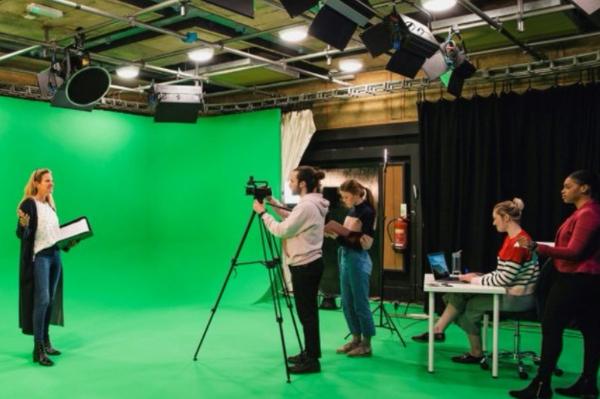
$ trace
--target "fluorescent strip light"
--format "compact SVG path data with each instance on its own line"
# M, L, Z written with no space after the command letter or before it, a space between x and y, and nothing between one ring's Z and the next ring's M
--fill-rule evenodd
M55 19L63 17L63 11L46 6L34 3L31 3L26 6L26 10L29 14L37 16L41 16Z

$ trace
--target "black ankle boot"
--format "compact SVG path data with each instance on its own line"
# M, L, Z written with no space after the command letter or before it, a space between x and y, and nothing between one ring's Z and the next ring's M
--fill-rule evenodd
M552 390L548 381L542 381L537 377L532 380L529 386L522 390L517 390L509 391L510 396L519 399L550 399L553 394Z
M597 385L596 378L587 377L582 375L572 386L565 388L556 388L556 392L563 396L583 398L584 399L594 399L598 398L599 393Z
M51 366L54 364L46 355L43 342L35 342L34 344L33 357L33 361L40 364L42 366Z
M44 340L44 346L45 352L47 355L56 356L61 354L62 353L58 350L52 347L49 337Z

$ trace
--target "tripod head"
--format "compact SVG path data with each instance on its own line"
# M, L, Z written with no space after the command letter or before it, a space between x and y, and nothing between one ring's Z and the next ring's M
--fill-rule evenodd
M245 191L246 195L252 196L262 204L265 198L272 195L272 191L269 186L268 181L264 180L262 181L254 180L253 176L250 176L248 181L246 185Z

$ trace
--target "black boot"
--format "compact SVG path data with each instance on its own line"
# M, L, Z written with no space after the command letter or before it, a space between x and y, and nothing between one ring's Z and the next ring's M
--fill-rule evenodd
M51 366L54 364L46 355L43 342L35 342L34 344L33 357L33 361L40 364L42 366Z
M597 385L596 378L588 377L582 375L572 386L565 388L556 388L556 392L563 396L583 398L584 399L594 399L598 398L599 393Z
M515 390L509 391L510 396L519 399L550 399L553 394L549 381L544 381L536 377L532 381L529 386L522 390Z
M49 337L47 337L44 341L44 348L47 355L56 356L61 354L62 353L58 350L52 347Z

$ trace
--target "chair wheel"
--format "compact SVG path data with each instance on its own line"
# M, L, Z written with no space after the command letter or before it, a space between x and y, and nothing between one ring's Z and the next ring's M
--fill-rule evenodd
M559 376L559 377L563 375L564 373L565 372L561 369L557 368L554 371L554 375Z
M525 380L529 378L528 373L524 371L520 371L519 374L519 378Z

